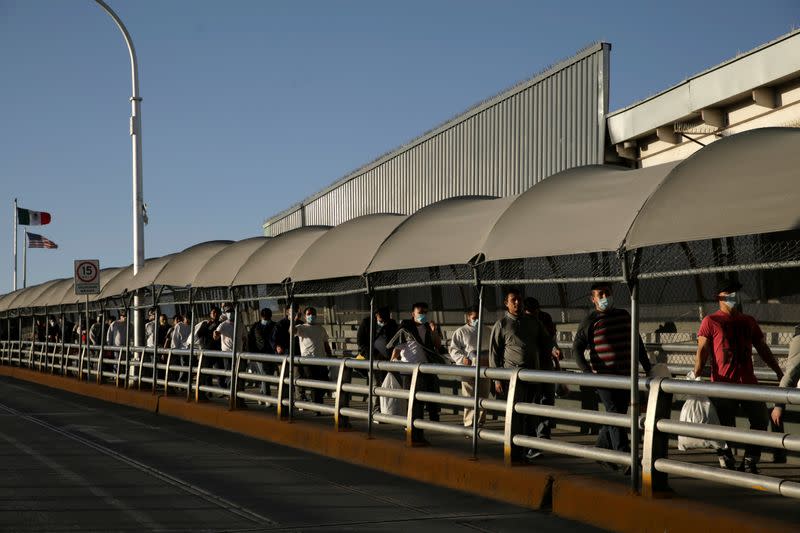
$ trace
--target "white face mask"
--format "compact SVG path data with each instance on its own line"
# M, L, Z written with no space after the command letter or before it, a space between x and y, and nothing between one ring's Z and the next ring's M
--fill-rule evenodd
M378 320L376 320L376 323L378 327L382 327L385 326L385 322Z
M740 302L739 296L736 292L732 292L723 297L720 301L730 310L736 307Z
M608 296L597 300L597 306L598 310L603 311L607 311L613 307L613 296L610 295Z
M268 324L268 320L263 319L259 322L261 322L261 325L266 326Z

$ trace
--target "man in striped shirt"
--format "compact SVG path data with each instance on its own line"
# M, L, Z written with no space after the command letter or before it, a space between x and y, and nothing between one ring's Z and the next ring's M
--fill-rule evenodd
M573 344L573 352L576 362L582 371L599 374L627 376L630 372L631 346L630 314L625 310L614 307L612 289L609 283L596 283L591 288L591 298L594 308L583 320L576 333ZM598 434L597 447L619 451L629 451L629 444L627 433L623 428L612 426L602 426ZM630 394L629 390L597 388L597 393L609 413L626 414L630 403ZM639 361L645 371L649 372L651 367L644 344L639 338ZM585 359L585 352L588 348L589 360Z

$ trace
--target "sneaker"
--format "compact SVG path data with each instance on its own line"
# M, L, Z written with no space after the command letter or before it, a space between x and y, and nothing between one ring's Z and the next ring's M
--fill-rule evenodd
M532 448L528 449L525 455L525 460L530 461L532 461L543 455L541 451Z
M729 447L723 449L718 449L717 451L720 467L729 470L736 470L736 461Z
M749 457L745 457L742 461L738 468L738 471L756 475L760 473L758 469L756 461Z

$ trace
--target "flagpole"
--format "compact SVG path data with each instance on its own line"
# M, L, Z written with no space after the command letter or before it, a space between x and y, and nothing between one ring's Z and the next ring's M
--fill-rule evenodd
M17 241L17 235L18 231L17 226L18 222L17 213L17 198L14 199L13 218L13 257L14 261L13 272L13 290L17 290L17 250L18 246Z
M26 229L25 233L23 253L23 288L27 288L27 260L28 238L28 233Z

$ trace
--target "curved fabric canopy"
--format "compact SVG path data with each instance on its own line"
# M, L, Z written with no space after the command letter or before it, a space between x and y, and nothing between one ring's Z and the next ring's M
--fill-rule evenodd
M466 264L474 257L482 252L482 246L489 231L503 212L518 197L512 196L502 198L480 197L462 197L443 200L422 209L407 218L380 246L367 270L368 273L459 264Z
M18 290L7 293L0 298L0 311L4 311L10 309L14 309L13 302L16 299L23 293L25 289L18 289Z
M291 270L290 277L293 282L302 281L361 276L366 272L375 252L385 240L408 217L395 214L375 214L359 217L343 223L331 229L310 245Z
M235 242L225 247L210 258L200 270L191 282L192 287L229 287L242 265L248 260L253 253L268 241L269 237L259 236Z
M632 170L596 165L574 168L549 177L519 196L505 211L488 234L483 247L486 261L521 258L554 256L619 250L631 225L643 203L674 167L675 162L641 169Z
M326 226L306 226L282 234L270 239L252 254L239 270L231 284L233 286L264 284L279 284L289 277L293 266L300 257L316 240L329 231L330 227Z
M173 256L149 284L161 286L188 286L197 274L213 256L233 242L226 240L210 241L194 245ZM150 280L142 279L137 274L134 278L133 288L141 288L148 285L141 282Z
M45 291L40 294L35 300L31 302L30 307L38 308L55 304L60 303L67 291L72 291L74 286L74 278L65 278L58 280Z
M22 293L13 301L13 308L23 308L30 307L31 302L37 299L42 293L46 291L61 280L59 279L49 281L24 289Z
M100 299L110 297L118 296L127 291L132 291L139 288L152 285L156 277L164 267L176 254L171 254L165 256L147 259L137 275L134 276L132 266L122 268L120 272L103 287L98 298Z
M740 133L717 141L698 151L679 164L645 203L630 230L626 242L626 248L631 249L654 245L775 232L800 228L800 206L797 193L800 188L800 128L763 128Z

